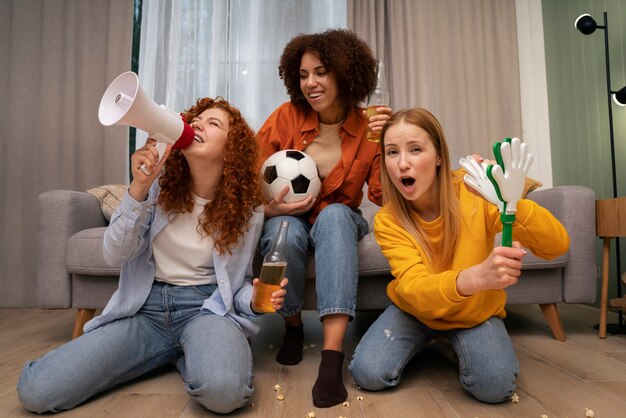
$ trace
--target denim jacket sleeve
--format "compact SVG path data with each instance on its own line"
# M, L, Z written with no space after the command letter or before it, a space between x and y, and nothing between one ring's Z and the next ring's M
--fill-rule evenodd
M252 280L253 278L253 271L252 267L254 256L260 237L263 225L264 215L262 207L256 209L250 221L250 228L246 233L244 239L246 242L244 243L247 265L245 277L241 287L234 295L234 302L236 311L240 312L245 315L256 318L260 315L251 310L251 300L253 292Z
M129 195L128 190L112 215L110 223L106 230L104 235L103 250L104 259L108 265L113 266L120 267L146 246L148 245L149 236L148 231L154 211L156 199L158 195L158 181L155 181L151 188L147 199L143 202L138 202Z

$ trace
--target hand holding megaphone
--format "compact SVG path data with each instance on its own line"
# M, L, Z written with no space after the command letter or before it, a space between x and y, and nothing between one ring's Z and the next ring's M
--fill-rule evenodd
M166 144L173 144L173 149L184 149L192 143L194 136L193 128L187 124L181 115L162 105L158 105L146 95L139 85L138 77L132 70L121 74L109 85L102 98L99 107L98 115L100 123L105 126L118 125L126 125L135 127L148 133L149 137L164 145L156 145L159 152L159 159L162 157ZM145 173L146 169L143 165L140 169Z

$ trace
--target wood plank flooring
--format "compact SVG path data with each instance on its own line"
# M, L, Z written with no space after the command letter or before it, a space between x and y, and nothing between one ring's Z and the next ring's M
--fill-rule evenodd
M460 387L457 368L437 352L424 353L409 364L398 388L381 392L369 392L354 388L346 366L343 372L349 395L349 406L340 405L326 409L314 408L311 399L311 388L316 378L322 344L322 329L315 312L305 311L305 350L303 362L296 366L283 366L275 362L274 357L282 336L282 320L276 315L267 315L261 319L262 330L253 342L256 390L252 404L232 413L233 417L303 418L312 410L321 418L481 417L585 417L586 408L593 410L596 417L626 417L626 335L610 335L605 339L599 339L593 325L599 322L599 310L586 305L563 305L559 306L568 341L560 342L553 339L538 305L516 305L508 307L507 327L514 342L520 363L518 386L519 402L491 405L478 402ZM0 416L13 418L35 416L21 408L14 388L24 363L70 340L75 310L0 309ZM207 411L190 399L174 366L157 371L99 396L73 410L55 415L61 417L222 417ZM350 325L346 341L346 352L351 353L365 330L377 316L377 312L362 312ZM284 400L278 401L273 386L281 384ZM608 323L616 323L616 316L610 313Z

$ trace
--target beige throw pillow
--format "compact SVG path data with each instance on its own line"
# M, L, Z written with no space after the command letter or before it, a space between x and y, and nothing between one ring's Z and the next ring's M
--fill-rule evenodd
M110 221L112 213L116 209L127 190L128 186L115 184L117 185L105 185L87 190L87 192L95 196L100 201L103 214L108 221Z

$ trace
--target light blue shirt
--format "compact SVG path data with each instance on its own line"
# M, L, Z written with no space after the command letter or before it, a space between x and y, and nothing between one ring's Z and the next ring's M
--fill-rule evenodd
M156 203L160 188L156 179L151 188L148 197L145 202L137 202L127 192L114 212L104 235L104 259L109 265L122 267L118 287L101 314L85 324L83 332L88 332L109 322L136 314L147 299L154 281L155 267L152 251L152 243L159 232L169 222L167 214ZM213 257L218 288L203 304L201 311L228 317L238 325L247 337L255 335L260 327L249 318L259 317L251 309L250 304L252 293L252 262L262 230L264 216L263 207L256 207L249 222L249 228L242 236L231 254L220 254L213 250Z

